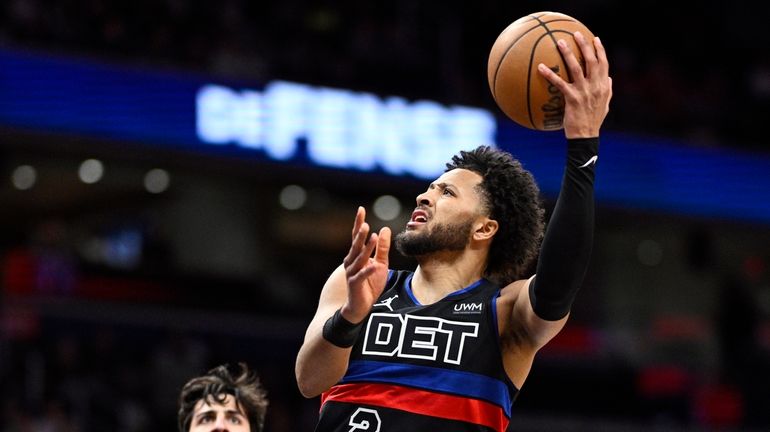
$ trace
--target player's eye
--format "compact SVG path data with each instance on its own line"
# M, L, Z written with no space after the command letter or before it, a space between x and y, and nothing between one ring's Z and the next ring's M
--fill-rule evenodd
M455 196L455 192L448 188L445 188L442 193L443 193L443 195Z

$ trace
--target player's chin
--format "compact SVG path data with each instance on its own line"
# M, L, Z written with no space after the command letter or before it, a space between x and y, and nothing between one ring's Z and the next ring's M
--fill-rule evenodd
M404 230L397 234L395 238L396 244L402 244L405 242L410 242L421 235L422 231L419 227L411 227L407 226Z

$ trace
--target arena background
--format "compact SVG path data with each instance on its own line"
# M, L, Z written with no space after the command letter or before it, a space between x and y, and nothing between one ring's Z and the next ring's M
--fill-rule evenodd
M498 33L513 20L532 11L555 10L577 17L601 37L609 53L615 93L604 134L597 184L598 208L596 241L590 270L567 327L540 355L514 408L510 431L767 430L770 426L770 152L766 126L770 105L770 59L763 7L742 2L478 1L224 1L144 0L133 1L7 0L0 5L0 247L1 258L0 429L4 431L169 431L175 428L175 402L181 383L215 365L245 361L259 371L270 396L267 431L312 431L319 400L303 400L296 388L292 365L324 280L346 253L355 207L367 206L373 225L401 228L435 167L424 168L441 150L419 153L420 137L457 144L489 140L519 156L541 184L547 209L551 210L562 174L562 132L532 133L499 116L486 84L486 55ZM386 129L356 127L335 109L422 120L398 130L400 135L375 147L364 142ZM413 265L393 254L393 267ZM465 136L464 122L479 128ZM296 106L324 108L309 114Z

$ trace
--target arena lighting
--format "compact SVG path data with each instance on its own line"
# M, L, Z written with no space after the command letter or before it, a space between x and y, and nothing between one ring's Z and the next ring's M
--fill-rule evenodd
M371 94L347 90L319 87L274 80L261 92L253 90L237 91L221 85L205 85L198 91L196 101L196 119L197 135L201 142L215 145L234 144L241 147L265 151L270 158L283 161L297 157L300 141L305 141L309 160L319 166L367 171L379 168L392 175L409 174L430 180L443 172L447 160L460 150L483 145L495 146L496 118L484 109L459 106L448 107L428 100L411 102L399 97L380 98Z
M100 138L129 145L162 148L184 154L227 154L246 159L304 167L323 167L357 171L375 176L386 174L431 180L443 166L437 160L461 147L467 149L484 142L512 152L534 175L545 197L554 198L559 190L564 167L565 147L563 131L540 132L520 127L496 111L491 113L467 107L447 107L431 101L409 101L396 97L379 97L365 93L277 81L262 87L256 84L220 83L209 77L186 73L162 72L67 57L0 49L0 127L81 137ZM603 132L597 170L596 196L600 205L770 224L770 154L736 151L725 147L697 148L675 141L608 130ZM316 192L308 192L308 205L320 205Z
M307 192L303 187L296 185L288 185L281 190L279 196L279 202L285 209L292 210L297 210L303 207L307 201Z
M391 195L383 195L376 199L373 205L373 210L376 217L384 221L391 221L398 217L401 213L402 208L401 204L397 198Z
M27 165L20 165L13 170L11 177L11 181L14 187L19 190L27 190L33 187L36 182L37 178L37 172L34 167Z
M147 191L154 194L159 194L167 190L170 184L170 174L165 170L156 168L150 170L145 174L143 183Z
M90 184L96 183L101 180L104 174L104 167L101 161L94 159L87 159L80 164L78 171L78 175L80 179L83 183Z

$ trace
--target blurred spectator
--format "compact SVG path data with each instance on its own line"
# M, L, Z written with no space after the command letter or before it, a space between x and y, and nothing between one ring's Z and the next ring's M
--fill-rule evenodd
M152 398L157 417L163 418L164 415L175 412L178 394L179 390L190 377L196 375L203 370L208 361L207 346L200 341L184 335L172 333L168 335L167 341L157 347L152 356L151 363L153 379L153 393ZM169 423L168 427L174 425Z
M35 285L39 293L48 294L72 294L75 288L76 274L76 259L69 242L67 226L63 221L51 220L42 223L35 232L31 248L36 260L37 267L36 272L36 281Z
M77 279L77 259L71 248L68 230L68 226L63 221L55 220L49 220L41 223L33 229L29 243L8 251L4 256L2 278L3 288L7 293L49 295L57 294L69 295L73 293Z
M178 432L215 432L219 431L246 432L262 432L263 430L268 402L266 392L262 386L258 376L247 367L245 363L240 363L240 370L237 375L232 375L225 364L210 370L204 375L193 378L184 385L179 397Z

